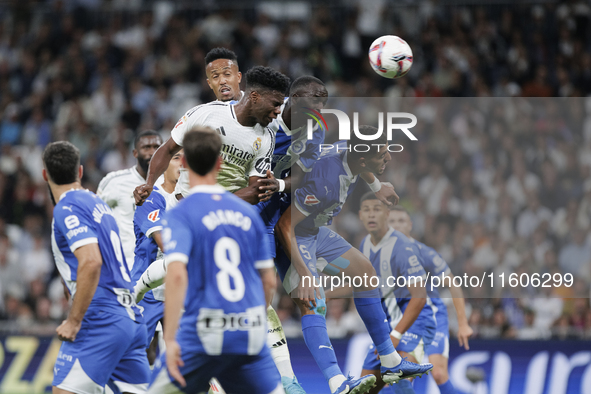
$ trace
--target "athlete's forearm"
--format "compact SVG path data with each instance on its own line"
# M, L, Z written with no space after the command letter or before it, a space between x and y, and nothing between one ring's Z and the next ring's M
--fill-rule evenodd
M275 228L277 230L277 235L293 266L300 277L311 276L311 273L301 257L299 251L297 241L295 234L295 227L304 217L297 209L293 211L291 205L283 214L279 220ZM294 212L294 217L292 217L292 212Z
M258 271L262 281L265 297L266 305L270 305L274 295L276 286L276 279L275 268L266 268L264 269L259 269Z
M253 205L255 205L259 202L259 198L258 197L259 193L257 185L253 186L250 185L246 187L241 189L240 189L233 194L236 195L236 196Z
M465 301L462 288L451 285L449 289L451 294L453 298L453 302L457 317L459 326L468 325L465 308Z
M83 246L77 249L74 254L78 260L76 291L73 301L71 309L68 315L68 319L77 324L81 324L85 314L94 296L100 277L102 262L102 258L97 243Z
M174 154L180 151L181 147L170 137L165 143L158 148L151 158L145 183L152 187L156 181L167 169Z
M166 300L164 310L164 339L166 342L175 340L176 334L179 324L180 317L186 294L188 279L186 265L178 261L173 261L168 266L166 278L165 298Z
M374 174L370 172L364 172L360 174L360 176L366 183L371 184L376 180L374 179L376 179Z

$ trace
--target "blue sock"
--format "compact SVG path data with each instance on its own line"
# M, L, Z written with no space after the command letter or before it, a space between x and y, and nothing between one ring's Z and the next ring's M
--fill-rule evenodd
M441 394L457 394L457 392L455 389L455 388L449 379L446 382L438 386Z
M382 308L380 294L378 289L364 291L355 291L353 295L356 308L366 327L380 355L389 354L395 351L390 338L390 328L385 313Z
M306 344L327 381L331 378L342 373L338 365L336 356L327 333L326 322L324 316L314 315L304 315L301 320L304 339Z
M406 379L401 379L398 383L392 384L392 386L394 393L399 394L415 394L411 381L410 381Z

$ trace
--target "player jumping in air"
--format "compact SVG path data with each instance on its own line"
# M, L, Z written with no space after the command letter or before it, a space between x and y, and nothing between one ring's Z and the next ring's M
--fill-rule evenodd
M433 377L440 390L441 394L456 394L457 392L449 379L448 369L449 349L449 327L447 309L446 305L440 297L437 287L433 286L433 293L429 295L433 303L437 308L436 318L437 326L433 341L425 344L425 352L433 366ZM412 223L409 213L404 208L394 207L389 215L389 225L406 235L414 243L418 246L425 270L433 276L441 277L442 273L453 280L453 275L447 263L434 249L416 240L411 237ZM469 337L473 334L473 330L468 324L465 311L465 303L461 287L449 286L458 320L458 336L459 344L469 350ZM446 284L453 283L446 280Z
M79 151L70 142L56 142L48 145L43 154L43 179L49 183L52 199L58 203L54 206L52 229L52 249L59 272L73 300L67 319L56 329L58 336L63 342L54 369L53 394L102 392L110 377L123 393L144 393L148 383L150 371L145 352L146 330L141 313L133 298L133 287L128 266L125 261L114 211L95 194L81 187L82 168Z
M190 194L166 215L163 233L168 268L166 276L164 334L167 349L161 358L162 365L155 369L149 393L193 393L207 391L209 379L216 376L228 394L283 394L280 378L266 345L266 308L275 286L274 264L266 243L259 242L264 236L264 227L259 215L250 205L216 184L223 164L220 154L222 144L220 136L212 130L197 127L186 132L182 141L185 151L185 163L189 170Z
M426 275L418 249L405 235L388 226L388 208L369 191L361 199L359 215L361 222L369 233L362 241L360 249L371 262L379 278L383 309L388 319L391 340L398 352L413 362L422 362L426 346L434 339L436 326L434 306L427 296L426 285ZM380 370L380 363L375 354L375 345L371 344L361 374L376 373ZM414 394L410 380L404 379L393 385L394 392L400 394ZM406 286L402 288L388 282L391 278L405 278ZM378 379L377 386L371 390L369 394L378 394L385 384Z
M325 302L322 289L309 279L318 278L318 270L330 275L365 276L375 276L375 271L366 257L337 234L326 227L341 210L348 196L354 189L358 181L358 175L363 172L372 172L377 175L382 174L391 155L387 152L387 142L385 136L375 144L382 144L380 148L366 153L342 151L324 156L315 163L311 171L305 174L302 185L294 194L294 201L278 222L278 235L285 249L291 251L291 266L284 279L284 288L296 299L302 314L302 327L305 341L328 382L332 393L366 393L377 379L371 375L355 380L345 378L339 367L326 330L325 311ZM429 371L433 365L419 365L402 360L394 348L389 336L390 332L380 300L379 290L365 282L353 292L357 309L377 347L382 362L381 373L382 379L389 384L406 377ZM375 135L377 129L363 125L360 129L362 134ZM364 142L354 135L348 147Z
M136 187L145 183L148 169L150 161L153 155L162 143L162 139L158 133L152 130L148 130L139 133L135 138L133 154L137 161L136 165L128 169L112 172L106 175L101 181L98 186L97 195L111 207L115 215L119 229L125 257L130 271L133 269L135 244L136 244L133 222L135 207L133 196L133 192Z

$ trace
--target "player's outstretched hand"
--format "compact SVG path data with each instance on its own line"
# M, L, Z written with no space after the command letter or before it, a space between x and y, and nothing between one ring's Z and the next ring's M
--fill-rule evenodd
M76 339L77 334L79 331L82 323L75 323L71 321L66 319L58 326L56 330L58 337L61 341L65 341L72 342Z
M261 178L256 181L260 184L258 188L261 193L258 196L260 202L264 202L269 200L273 194L279 190L279 183L270 170L267 169L266 178Z
M457 335L458 337L459 345L467 350L469 350L469 337L471 337L473 333L473 329L467 324L459 326Z
M392 184L388 182L381 182L382 186L380 190L374 194L380 201L388 206L392 206L397 205L399 201L399 197L396 192Z
M186 387L186 382L184 378L179 369L179 367L184 366L181 356L181 349L179 344L175 341L171 341L166 343L166 359L167 367L171 377L173 377L182 387Z
M137 186L134 191L133 193L136 205L141 206L144 202L149 196L153 190L153 187L146 184L142 184L144 185Z

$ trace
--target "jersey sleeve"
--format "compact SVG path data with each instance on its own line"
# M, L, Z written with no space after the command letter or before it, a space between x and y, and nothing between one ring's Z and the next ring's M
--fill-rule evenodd
M166 201L160 193L155 192L147 199L143 205L137 207L134 216L134 222L147 237L151 237L152 233L163 230L162 219L163 215L166 209Z
M174 127L171 132L171 137L177 145L182 146L184 137L187 131L188 131L195 125L200 124L204 124L207 116L207 111L200 110L201 105L191 109L184 114L179 120Z
M266 177L267 170L271 170L271 165L273 152L275 148L275 141L274 134L269 128L265 128L265 137L263 138L262 145L258 150L254 157L252 166L247 174L248 177L256 176L257 177Z
M314 131L312 140L308 141L306 145L305 150L300 156L296 164L305 172L310 172L315 162L319 160L320 154L320 146L324 143L324 139L325 135L324 129L317 127Z
M187 220L183 220L182 216L177 211L172 210L163 221L164 227L162 231L162 236L165 253L165 262L168 264L174 261L179 261L187 265L192 247L193 238Z
M323 212L336 203L338 205L339 200L340 186L334 181L338 182L338 177L337 173L330 174L330 168L324 168L327 166L314 166L313 170L304 177L304 184L294 192L295 196L294 202L295 206L300 212L306 216L317 213Z
M72 252L83 246L94 243L98 243L98 238L89 215L84 212L84 208L74 204L57 206L54 210L54 226L64 235L69 247Z
M255 248L255 268L258 269L270 268L274 267L274 261L272 255L270 251L268 242L260 242L260 240L265 240L268 236L263 222L259 214L252 215L252 220L255 233L255 241L259 247Z
M432 276L437 276L445 272L445 275L450 275L451 271L447 263L434 249L430 248L425 248L421 250L421 255L424 265L425 270L431 273Z

